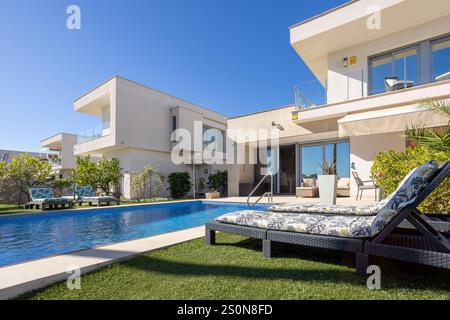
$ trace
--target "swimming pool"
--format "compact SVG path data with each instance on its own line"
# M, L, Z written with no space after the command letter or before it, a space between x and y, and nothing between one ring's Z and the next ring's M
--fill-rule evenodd
M223 214L235 211L249 209L246 204L238 203L197 201L185 202L95 209L18 215L0 216L0 266L51 256L57 254L66 253L108 244L150 236L193 227L200 226ZM259 210L266 210L269 205L259 204L252 208Z

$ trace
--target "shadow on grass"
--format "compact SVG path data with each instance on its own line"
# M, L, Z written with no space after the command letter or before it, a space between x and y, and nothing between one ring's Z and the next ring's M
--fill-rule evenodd
M226 261L230 258L224 258L223 264L208 264L185 262L169 260L154 257L150 254L125 262L126 266L137 269L166 275L181 276L219 276L243 278L258 280L287 280L311 282L335 282L356 284L365 286L367 278L356 275L354 268L355 258L354 254L343 254L339 252L321 249L295 246L280 244L275 244L275 260L280 258L287 259L296 259L300 264L304 261L319 262L325 264L313 269L306 269L300 268L294 264L287 268L270 267L268 259L268 268L239 264L239 252L234 261ZM450 290L450 271L448 270L404 263L387 259L372 259L371 263L380 266L382 273L382 289L409 289ZM237 247L261 252L261 242L254 239L247 239L242 241L223 243L217 243L218 247L229 246L231 251ZM351 270L336 268L336 264L350 266ZM207 248L214 251L214 245Z

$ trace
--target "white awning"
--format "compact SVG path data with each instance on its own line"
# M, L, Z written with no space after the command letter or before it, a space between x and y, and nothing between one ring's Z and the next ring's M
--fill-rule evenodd
M434 112L428 111L418 110L416 104L406 106L390 108L360 113L350 114L338 120L339 130L339 136L342 137L367 135L391 132L399 132L403 131L408 127L418 124L422 124L431 127L446 126L448 123L448 119Z

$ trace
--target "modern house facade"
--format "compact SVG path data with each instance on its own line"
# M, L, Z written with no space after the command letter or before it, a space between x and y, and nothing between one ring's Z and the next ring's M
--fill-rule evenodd
M78 140L73 148L75 156L89 156L108 159L115 158L119 159L124 175L122 190L123 195L127 198L133 197L131 186L131 173L141 170L145 165L151 165L157 168L162 175L166 177L173 172L187 171L195 181L195 187L202 178L207 178L210 174L219 169L223 169L222 165L204 164L200 161L194 164L189 163L180 165L173 163L171 156L172 147L178 143L177 138L172 134L175 129L186 129L194 136L194 121L201 122L203 128L212 128L225 132L227 123L227 118L221 114L145 86L117 76L85 94L74 102L74 110L98 117L99 125L95 128L86 130L78 136ZM163 195L168 195L167 184L163 189Z
M290 28L291 45L317 78L294 87L296 104L229 119L228 129L248 128L269 130L275 126L279 128L280 146L271 152L278 157L279 171L275 179L275 192L283 194L295 194L297 189L308 184L314 184L324 160L336 161L338 175L341 181L337 187L349 188L348 194L355 195L357 191L356 181L351 176L351 171L355 171L364 180L370 179L370 168L377 152L385 150L403 150L408 144L404 134L406 128L419 121L429 127L447 126L446 119L434 113L417 109L417 101L424 98L446 99L450 97L450 7L447 0L437 0L431 2L411 0L405 1L398 0L372 1L360 0L351 2L295 25ZM229 195L243 195L262 178L259 165L248 164L230 168L229 181Z
M217 170L228 170L228 196L246 196L265 174L266 167L257 156L258 163L234 164L205 164L203 157L194 163L176 164L171 160L171 152L181 139L173 132L177 129L186 129L194 137L196 133L195 122L201 122L203 132L207 129L216 129L223 133L227 130L278 131L279 146L267 151L266 158L277 159L278 172L274 178L274 192L278 194L318 196L307 188L317 188L317 177L325 160L337 162L338 196L355 196L358 188L351 172L357 173L364 181L370 179L370 168L377 152L390 149L400 151L409 144L404 134L407 127L420 122L429 127L447 126L447 120L435 113L417 109L418 100L425 98L446 99L450 97L450 7L447 0L434 0L432 5L420 0L359 0L350 2L290 27L290 44L309 68L314 78L294 87L295 104L232 118L123 78L116 76L74 101L74 111L92 115L98 118L99 125L76 135L62 133L42 141L42 147L55 151L55 176L63 177L65 172L74 167L75 157L89 155L94 158L119 158L124 175L122 193L127 198L132 198L131 174L148 165L156 166L164 177L173 172L186 171L190 173L197 191L200 180ZM249 136L234 144L243 144L246 162L260 152L255 144L264 138ZM202 135L203 146L212 141L210 136ZM162 191L167 196L167 185ZM195 150L185 150L191 155Z

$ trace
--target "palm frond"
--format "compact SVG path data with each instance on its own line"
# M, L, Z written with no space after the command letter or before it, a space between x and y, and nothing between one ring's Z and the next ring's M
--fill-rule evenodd
M449 118L450 121L450 104L448 100L440 100L432 99L426 98L428 99L423 99L419 100L419 102L418 109L423 110L428 110L442 115Z

